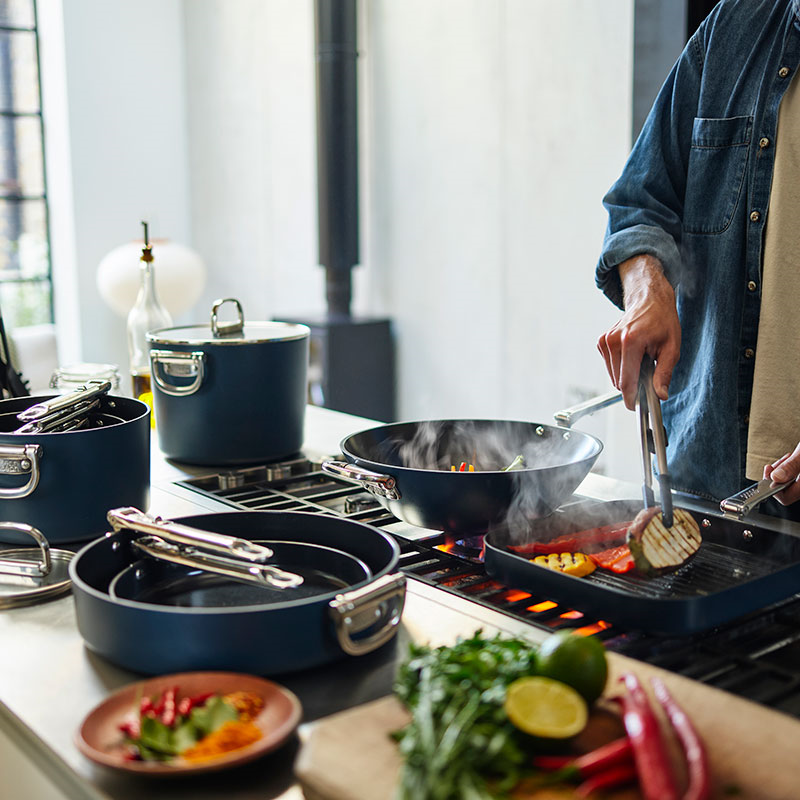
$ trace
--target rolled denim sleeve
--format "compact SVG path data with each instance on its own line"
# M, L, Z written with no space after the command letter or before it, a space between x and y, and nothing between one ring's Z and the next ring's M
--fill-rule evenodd
M658 95L620 176L603 199L609 218L600 258L595 273L596 284L616 306L623 307L622 291L617 266L629 258L641 254L653 255L660 260L667 278L676 287L681 280L681 234L684 196L693 122L696 115L703 64L703 29L702 25L689 42L667 78Z

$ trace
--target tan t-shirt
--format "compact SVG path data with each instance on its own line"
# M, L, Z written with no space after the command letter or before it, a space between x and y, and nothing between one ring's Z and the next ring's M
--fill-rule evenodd
M793 80L781 102L775 143L776 153L763 255L761 305L748 438L746 477L752 480L762 479L764 466L793 450L800 440L800 81Z

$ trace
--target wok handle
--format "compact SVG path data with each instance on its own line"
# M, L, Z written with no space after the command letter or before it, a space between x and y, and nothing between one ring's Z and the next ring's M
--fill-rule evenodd
M41 446L37 444L24 444L22 445L0 445L0 474L24 474L30 472L30 477L27 483L21 487L5 488L0 488L0 499L19 499L31 495L36 488L40 478L39 461L41 454Z
M329 604L329 613L334 622L337 638L342 649L347 655L358 656L371 652L390 640L395 634L400 622L405 601L406 580L404 575L397 573L384 576L359 589L337 595ZM376 632L362 638L354 639L353 635L374 625L382 619L386 620Z
M758 504L789 486L793 481L773 485L771 478L765 478L732 496L721 501L720 508L727 519L741 519L753 510Z
M145 534L153 535L173 543L193 546L218 552L228 556L242 558L249 562L262 563L273 557L273 551L266 546L254 544L248 540L194 528L157 517L152 517L133 507L124 507L110 510L107 515L107 519L115 531L126 529Z
M587 400L563 410L557 412L553 415L557 425L564 427L571 427L573 423L582 417L617 403L622 399L622 394L618 391L614 391Z
M189 352L161 350L156 349L150 351L151 367L151 372L153 379L160 390L169 396L188 396L197 392L203 383L205 375L205 353L201 351L193 351ZM165 375L183 378L195 378L190 384L182 385L171 384L165 381L161 372Z
M392 500L400 499L401 495L397 488L395 478L390 475L373 472L346 462L326 460L321 465L322 471L360 483L368 492Z

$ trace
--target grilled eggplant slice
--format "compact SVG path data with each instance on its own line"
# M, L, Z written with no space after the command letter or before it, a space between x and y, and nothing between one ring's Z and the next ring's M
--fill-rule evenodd
M698 550L702 541L699 525L691 514L681 508L675 508L673 512L673 525L669 529L664 525L660 507L650 507L639 513L632 523L627 534L628 542L637 570L644 574L651 575L675 569L686 563Z

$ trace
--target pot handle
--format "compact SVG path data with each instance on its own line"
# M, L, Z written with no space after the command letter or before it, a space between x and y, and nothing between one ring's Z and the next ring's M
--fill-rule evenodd
M622 400L622 393L616 390L599 396L590 398L587 400L563 410L557 412L553 415L557 425L569 428L576 421L582 417L593 413L616 403Z
M20 487L8 488L0 488L0 499L19 499L31 495L36 488L40 478L39 461L41 454L41 446L37 444L24 444L22 445L0 445L0 474L24 474L30 472L30 478L26 484Z
M329 613L334 622L337 638L342 649L347 655L358 656L371 652L391 639L400 623L405 599L406 579L404 575L397 573L383 576L367 585L349 592L338 594L329 604ZM354 639L353 635L374 625L382 618L386 620L378 630L364 638Z
M400 499L401 495L397 488L395 478L390 475L370 471L346 462L331 460L322 461L321 467L322 471L359 483L368 491L376 495L391 500Z
M217 299L212 306L210 326L214 338L233 335L242 335L244 328L244 316L241 303L235 298ZM227 323L220 323L218 320L218 312L220 307L226 303L231 303L235 304L237 312L237 320Z
M188 352L178 351L151 350L150 354L151 364L151 372L156 384L165 394L173 396L186 396L196 393L202 384L205 376L205 353L201 351L192 351ZM166 382L162 375L162 369L164 375L185 378L194 377L192 383L184 385L175 385Z

